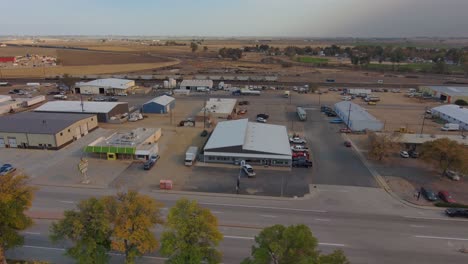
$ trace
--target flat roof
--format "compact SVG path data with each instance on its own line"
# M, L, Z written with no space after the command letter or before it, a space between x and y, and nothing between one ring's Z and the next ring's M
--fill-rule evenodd
M107 78L105 79L97 79L92 81L86 82L80 82L76 83L76 86L80 87L81 86L94 86L110 88L117 89L125 89L129 88L128 86L131 82L132 86L134 82L133 80L122 79L112 78Z
M157 97L145 103L145 104L152 103L156 103L160 105L165 105L163 106L170 104L173 100L174 102L175 98L170 96L164 95Z
M52 101L48 102L37 108L33 111L42 112L54 112L87 113L107 113L117 106L121 104L129 104L125 102L98 102L82 101L84 102L78 101ZM83 109L81 104L81 103L83 103Z
M95 116L90 114L83 115L83 114L48 113L33 112L24 112L1 117L0 118L0 132L17 133L44 134L55 134L77 122L84 119Z
M380 121L377 119L365 110L365 109L358 105L349 101L342 101L337 103L333 106L338 109L348 117L349 112L350 114L350 119L353 120L362 120L369 121L367 120L376 121Z
M12 97L7 95L0 95L0 102L11 101L12 99Z
M180 85L181 86L198 87L206 87L204 86L211 88L213 87L213 80L205 80L193 79L191 80L183 80Z
M431 109L431 112L438 112L446 115L466 124L468 124L468 108L465 108L457 105L451 104L447 105L444 105L436 107Z
M446 94L452 96L468 96L468 87L464 87L448 86L425 86L427 87L434 91L438 91L437 92Z
M206 103L206 107L207 113L216 113L227 114L231 114L236 105L237 101L237 99L227 98L210 98ZM205 111L204 110L203 108L201 112Z
M104 147L108 146L121 147L129 147L142 148L140 147L147 148L143 144L147 139L155 134L161 128L137 128L130 131L122 132L117 132L113 134L107 138L104 138L89 145L90 146L100 146Z
M291 155L291 150L286 126L249 122L247 118L236 120L219 122L213 132L203 150L209 151L213 149L237 146L242 146L242 150L261 152L268 154L279 155Z

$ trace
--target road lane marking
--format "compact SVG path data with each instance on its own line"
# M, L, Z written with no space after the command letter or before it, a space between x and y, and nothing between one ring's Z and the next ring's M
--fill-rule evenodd
M62 203L74 204L76 202L72 201L58 201Z
M332 220L328 219L325 219L317 218L313 220L318 221L328 222Z
M416 235L413 237L419 238L432 239L449 240L464 241L468 241L468 238L458 238L446 237L430 236Z
M254 240L254 237L250 237L234 236L224 236L224 238L237 239L250 240Z
M234 236L226 236L225 234L224 238L235 239L249 240L253 240L256 238L252 237ZM346 245L345 244L333 243L318 243L319 245L324 246L341 247L346 247Z
M42 249L49 250L64 251L66 250L63 248L46 247L40 246L34 246L24 245L21 247L27 248Z
M319 245L324 246L340 247L346 247L346 246L345 244L329 243L318 243Z
M218 211L211 211L212 213L217 214L221 214L224 212Z
M271 215L259 215L259 216L267 218L277 218L277 216Z
M433 217L435 218L427 217L419 217L409 216L405 216L403 217L411 219L428 220L433 220L450 221L467 222L468 222L468 220L459 219L449 218L439 218Z
M23 234L36 235L40 235L40 233L38 232L31 232L26 231L22 232Z
M198 204L205 205L223 206L230 207L250 208L259 209L263 209L282 210L289 211L306 212L325 213L327 213L328 212L323 210L303 209L288 208L280 207L258 206L250 205L242 205L230 204L214 203L210 203L204 202L206 203L200 203Z
M410 225L411 227L420 228L424 228L427 226L421 225Z

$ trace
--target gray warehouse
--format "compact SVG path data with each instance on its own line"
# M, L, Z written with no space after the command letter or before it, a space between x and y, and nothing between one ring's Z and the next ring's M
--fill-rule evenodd
M98 124L96 115L86 114L43 113L35 112L25 112L21 113L0 117L0 148L27 148L50 149L58 149L86 135L91 131L97 128Z
M291 166L292 158L291 148L289 142L287 130L285 126L249 122L247 118L238 120L219 122L207 142L204 148L203 158L204 162L213 163L220 163L237 164L244 160L250 164L278 166Z
M109 102L71 101L52 101L45 104L34 110L37 112L68 113L74 113L93 114L97 115L98 122L108 122L113 119L119 119L123 115L129 113L128 103L124 102Z
M141 113L165 114L169 113L175 106L175 98L166 95L162 95L162 96L157 97L143 104Z
M363 131L367 130L372 131L381 131L383 128L383 123L370 114L363 108L356 104L349 101L342 101L334 105L335 111L337 114L349 128L353 131Z

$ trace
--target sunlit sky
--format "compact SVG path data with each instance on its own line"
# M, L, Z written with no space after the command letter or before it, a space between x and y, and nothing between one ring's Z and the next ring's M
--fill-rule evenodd
M468 36L468 0L13 0L0 0L1 13L0 18L0 35L142 35L165 36L238 36L303 37L401 37L424 36L459 37Z

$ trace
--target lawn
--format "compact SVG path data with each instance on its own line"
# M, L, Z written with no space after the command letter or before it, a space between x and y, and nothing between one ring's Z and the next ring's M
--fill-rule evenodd
M329 59L325 58L321 58L306 56L300 56L295 59L299 62L306 63L320 64L327 63L329 62Z

